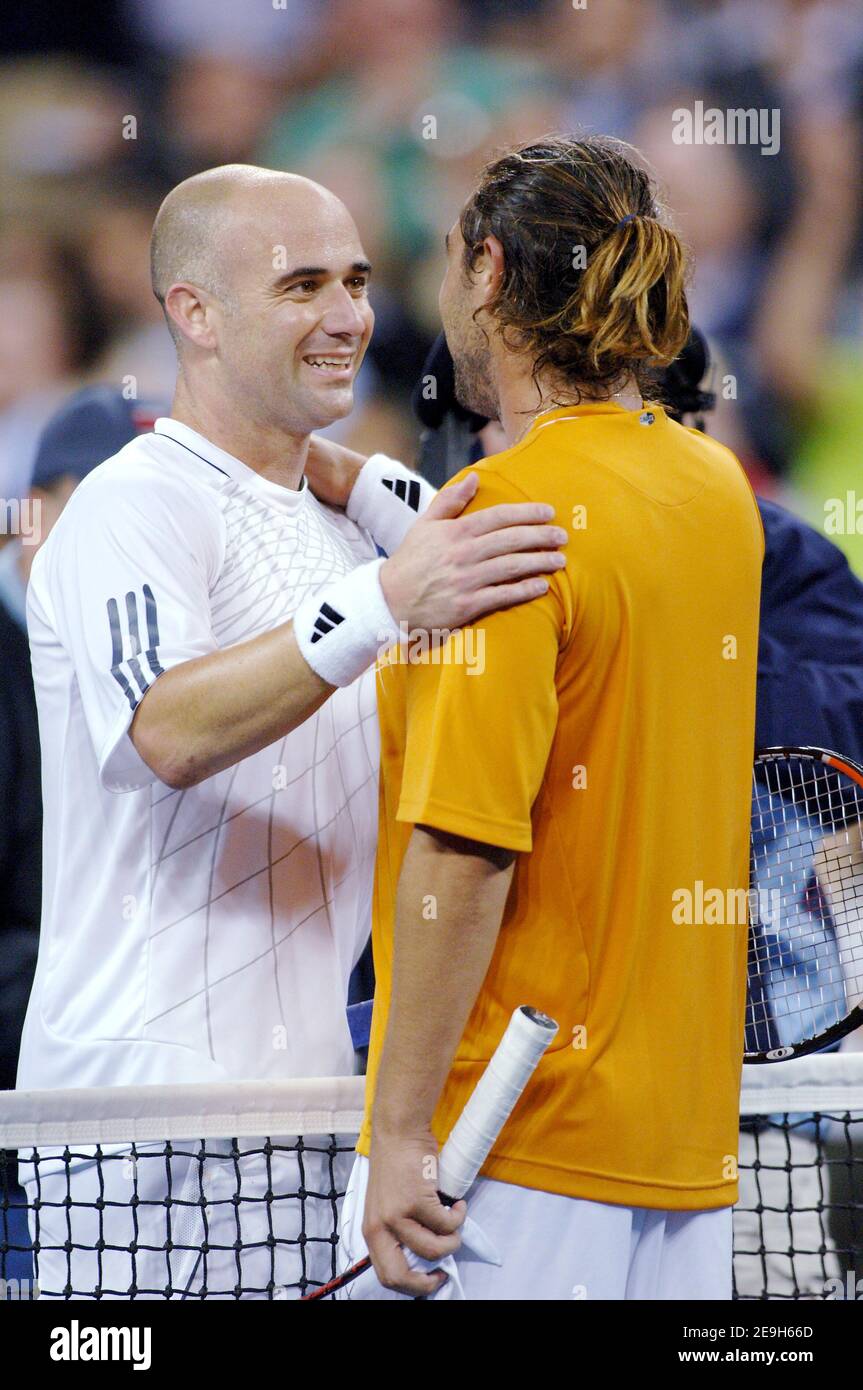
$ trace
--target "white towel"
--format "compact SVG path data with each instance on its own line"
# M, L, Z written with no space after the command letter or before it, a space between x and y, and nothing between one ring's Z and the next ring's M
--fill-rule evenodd
M409 1251L405 1252L409 1267L423 1271L442 1270L449 1276L436 1292L428 1296L430 1300L464 1301L465 1297L458 1267L466 1261L477 1261L500 1266L501 1259L495 1247L468 1214L460 1231L462 1243L457 1256L451 1255L437 1261L426 1261ZM366 1256L369 1250L361 1232L370 1164L365 1157L357 1155L342 1206L338 1270L342 1272ZM373 1270L368 1270L336 1294L336 1299L353 1300L397 1300L411 1297L382 1287Z

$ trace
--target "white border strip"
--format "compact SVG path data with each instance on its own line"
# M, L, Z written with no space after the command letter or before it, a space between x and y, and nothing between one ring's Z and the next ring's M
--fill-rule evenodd
M805 1113L814 1111L829 1114L849 1112L863 1115L863 1055L859 1052L821 1054L768 1064L744 1066L740 1113L745 1116L783 1113Z
M355 1076L267 1082L92 1088L72 1090L0 1091L0 1148L199 1139L249 1138L331 1134L354 1135L360 1130L363 1115L365 1077ZM857 1052L822 1055L743 1068L740 1112L743 1116L782 1113L843 1113L853 1107L853 1113L863 1114L863 1055Z
M365 1086L364 1076L309 1078L285 1081L91 1088L72 1090L0 1091L0 1148L162 1141L180 1139L216 1139L338 1134L356 1136L362 1124Z

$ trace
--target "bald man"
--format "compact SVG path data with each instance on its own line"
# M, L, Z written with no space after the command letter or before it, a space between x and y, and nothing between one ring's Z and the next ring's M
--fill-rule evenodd
M79 487L32 567L28 617L43 753L45 879L40 954L22 1042L19 1089L226 1081L349 1074L355 1065L345 1012L349 975L368 939L377 811L378 741L372 664L406 624L409 629L447 629L545 592L566 534L549 524L552 509L532 504L495 507L477 516L459 516L476 489L472 478L437 498L413 473L387 458L362 458L309 436L351 410L353 383L372 333L368 261L350 213L332 193L305 178L233 165L195 176L167 195L151 239L153 284L177 347L178 379L171 415L96 469ZM183 1250L164 1251L166 1192L198 1202L198 1164L180 1152L171 1160L139 1146L136 1163L78 1152L70 1172L54 1154L41 1163L38 1276L44 1296L162 1297L167 1296L293 1296L332 1273L331 1212L323 1201L302 1214L298 1189L332 1191L327 1156L305 1155L302 1176L292 1155L243 1159L242 1193L266 1199L232 1208L238 1174L232 1158L206 1164L207 1245L199 1206L188 1207ZM234 1254L239 1219L244 1251ZM66 1210L67 1178L76 1204Z

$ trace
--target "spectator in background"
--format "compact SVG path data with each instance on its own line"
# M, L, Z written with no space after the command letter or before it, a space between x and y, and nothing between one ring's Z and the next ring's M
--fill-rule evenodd
M99 380L114 381L138 397L171 400L176 378L176 356L160 310L153 298L149 280L149 242L151 227L163 194L149 182L126 180L121 188L98 197L85 216L82 229L82 254L96 303L100 303L107 325L107 339L93 369Z
M27 637L8 606L5 591L0 602L0 649L4 655L0 677L0 799L4 808L0 823L0 1090L14 1088L20 1039L37 957L41 896L41 813L39 736ZM4 592L9 578L6 562L12 547L6 547L0 556Z
M460 42L457 8L448 0L364 0L361 24L353 0L333 0L328 12L329 39L341 69L311 93L286 108L264 148L262 162L287 169L320 168L319 157L334 149L357 149L374 160L388 213L387 238L392 255L404 259L426 248L441 216L436 201L436 162L451 157L481 151L489 137L499 140L496 122L528 88L545 86L539 68L511 54L492 53Z
M859 272L849 277L860 218L859 164L861 147L859 121L818 108L799 114L794 129L797 194L786 229L766 271L760 315L754 330L755 351L794 429L791 445L796 507L845 551L858 574L863 574L863 516L858 516L855 504L860 488L860 442L863 430L863 284ZM832 498L842 502L842 511L828 526L825 508Z
M761 458L772 457L779 468L788 464L775 440L776 430L757 361L752 360L749 344L759 285L764 276L765 256L761 238L766 218L762 188L753 181L749 167L737 146L675 143L672 138L672 110L693 108L696 99L713 106L712 97L683 88L645 110L636 125L635 141L660 179L681 230L692 253L696 269L689 295L692 316L721 354L723 375L729 373L738 385L734 398L738 404L733 425L723 410L711 431L742 458L750 473L758 473Z
M17 537L0 551L0 647L4 658L0 673L0 803L4 807L0 823L0 1089L12 1089L15 1083L19 1042L36 962L41 903L41 826L40 747L25 617L26 588L34 556L46 538L78 483L97 465L151 425L161 410L127 400L113 387L99 386L79 390L52 417L41 436L29 491L35 524L32 538Z
M327 11L324 45L334 56L336 69L311 92L299 93L286 107L257 154L260 164L315 176L351 206L364 233L364 243L376 270L373 295L377 327L369 354L386 388L396 387L406 397L418 374L429 343L438 330L437 297L443 236L470 191L475 170L495 147L558 124L553 90L535 59L464 40L461 10L450 0L364 0L360 14L351 0L333 0Z
M170 72L162 103L162 113L165 133L170 136L165 171L169 182L176 182L207 167L248 160L277 114L283 97L280 83L270 60L268 64L241 56L208 53L183 56Z
M71 59L42 56L5 63L0 82L0 123L5 138L0 143L0 185L5 209L37 208L43 213L61 215L65 208L53 208L61 179L73 174L78 181L135 151L133 142L124 139L123 118L129 108L129 93L104 73ZM73 199L77 196L70 184L68 192Z
M279 0L278 4L246 5L233 0L184 0L180 6L173 0L122 0L121 9L134 37L160 58L169 60L198 55L204 51L240 61L250 61L272 68L277 65L291 69L317 43L327 0ZM352 16L354 25L367 23L365 8L359 13L354 9Z
M859 63L863 60L863 12L858 0L694 0L665 0L674 25L673 34L679 63L692 75L712 82L719 73L732 80L744 74L765 73L778 85L787 111L789 102L801 106L830 104L835 114L853 107L857 101Z
M103 339L103 319L100 305L89 293L82 263L73 242L36 225L10 220L0 231L0 500L0 542L13 528L4 503L27 495L39 436L49 418L80 374L87 369Z
M9 231L0 223L0 496L22 496L39 428L63 392L89 375L136 382L138 395L170 391L171 348L146 299L142 230L151 206L182 176L227 160L256 161L315 174L356 211L375 269L376 333L358 389L358 409L339 426L342 442L407 458L415 441L406 401L436 330L442 235L460 210L478 167L499 147L555 129L600 128L646 146L696 256L691 300L738 391L728 410L721 394L714 432L738 453L758 485L801 510L823 531L825 502L856 488L863 415L863 245L857 177L863 85L863 8L858 0L605 0L576 9L566 0L363 0L287 0L249 7L232 0L116 0L108 7L95 0L97 13L51 20L52 54L40 53L41 26L21 11L0 36L7 59L0 75L0 206L5 216L35 228L34 244L64 244L92 281L85 302L92 348L69 345L70 308L81 295L58 286L58 255L11 257L16 286L6 282L2 247ZM767 158L754 146L677 146L671 139L671 111L697 99L721 108L781 108L781 150ZM828 530L863 574L863 516L841 535Z
M622 139L633 140L636 123L643 110L660 97L674 70L674 31L670 28L665 6L658 0L603 0L603 5L577 10L564 4L547 7L539 30L545 69L560 86L566 127L607 131Z

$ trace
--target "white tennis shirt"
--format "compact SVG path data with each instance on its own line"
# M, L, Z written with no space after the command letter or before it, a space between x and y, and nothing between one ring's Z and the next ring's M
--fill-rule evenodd
M349 976L368 937L377 816L378 735L373 671L335 694L290 735L188 790L171 790L141 760L127 732L136 708L158 676L178 664L259 635L288 620L307 593L377 556L369 534L310 494L272 483L175 420L163 419L83 479L35 560L28 595L28 621L42 747L44 818L44 894L38 966L23 1032L18 1088L103 1086L349 1073L355 1068L344 1008Z

